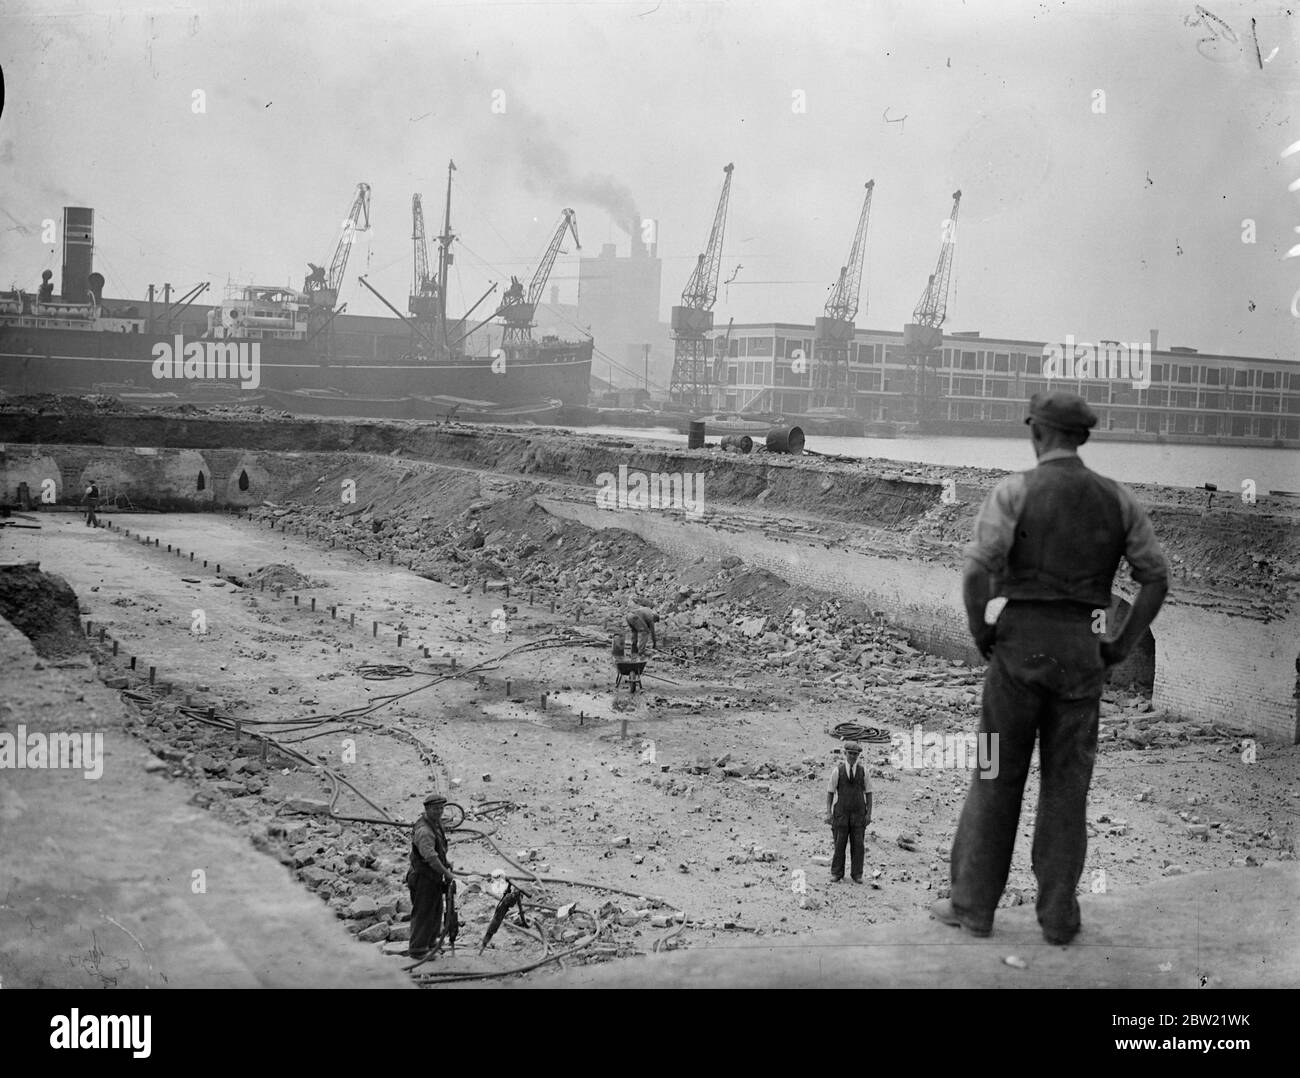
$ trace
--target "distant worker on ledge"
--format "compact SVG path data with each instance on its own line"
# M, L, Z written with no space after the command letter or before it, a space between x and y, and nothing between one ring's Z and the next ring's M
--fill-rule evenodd
M53 302L53 296L52 271L46 269L42 274L42 282L38 291L38 302L42 304L47 304Z
M87 485L84 495L84 501L86 509L85 525L91 527L99 527L99 522L94 510L99 502L99 491L96 483L92 481Z
M659 619L658 614L646 607L636 607L627 614L626 623L631 630L632 636L632 654L645 650L639 644L640 635L648 633L651 646L658 648L654 625Z

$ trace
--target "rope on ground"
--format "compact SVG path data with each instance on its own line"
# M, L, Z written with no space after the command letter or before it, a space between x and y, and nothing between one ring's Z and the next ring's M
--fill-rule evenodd
M854 722L842 722L831 729L830 734L837 739L862 743L881 744L888 744L891 740L891 735L888 731L875 727L862 725Z

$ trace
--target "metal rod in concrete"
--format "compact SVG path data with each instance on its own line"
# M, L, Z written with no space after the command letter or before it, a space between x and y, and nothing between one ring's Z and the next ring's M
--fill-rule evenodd
M136 656L130 656L129 670L130 669L135 671L137 662Z
M621 722L621 726L620 737L625 739L627 736L627 720L623 719Z
M349 618L349 627L354 629L355 625L355 613L350 613Z
M372 637L377 637L378 624L377 621L372 621Z
M156 669L154 666L150 666L149 671L149 682L151 685L155 683L156 677Z
M397 647L400 648L403 642L403 635L399 633L397 636Z
M311 603L310 608L313 613L316 609L316 597L312 596L311 599Z

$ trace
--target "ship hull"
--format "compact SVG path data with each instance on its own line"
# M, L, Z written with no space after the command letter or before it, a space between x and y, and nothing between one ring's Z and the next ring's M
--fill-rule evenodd
M307 414L341 414L396 418L420 418L425 410L414 400L419 397L453 397L494 406L519 404L546 408L553 399L564 405L584 406L588 397L592 347L591 341L531 343L511 350L502 358L463 356L432 361L408 355L410 341L402 336L375 335L366 342L369 355L341 355L301 341L261 340L259 350L257 385L243 384L252 379L158 377L155 368L155 346L173 346L175 335L4 326L0 326L0 392L12 395L114 393L146 398L156 394L174 394L178 401L192 403L239 403L265 397L266 403Z

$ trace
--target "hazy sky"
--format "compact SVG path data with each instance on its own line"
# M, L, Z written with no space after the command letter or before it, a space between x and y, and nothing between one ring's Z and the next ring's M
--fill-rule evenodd
M1032 339L1148 339L1228 353L1296 358L1300 258L1283 259L1300 237L1300 154L1280 155L1300 137L1300 34L1284 3L1211 1L1212 20L1183 0L1041 3L962 0L534 3L371 2L125 3L7 0L0 16L0 54L7 94L0 126L0 287L36 288L42 268L60 269L59 248L41 242L41 223L72 203L96 208L96 263L112 296L143 295L147 283L245 282L302 283L307 260L328 263L358 180L373 185L372 234L356 243L342 296L355 314L383 310L354 280L362 271L403 310L410 279L410 196L419 189L436 233L448 157L457 161L453 221L465 244L452 279L452 309L473 301L489 282L532 270L564 206L574 206L585 252L628 239L620 220L632 210L658 220L665 319L706 239L727 161L736 165L722 276L742 268L715 308L719 320L812 322L846 256L867 178L876 180L860 326L901 331L932 271L954 188L963 189L947 329ZM562 301L576 300L576 253L555 265ZM1242 243L1248 217L1258 242Z

